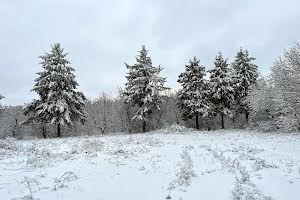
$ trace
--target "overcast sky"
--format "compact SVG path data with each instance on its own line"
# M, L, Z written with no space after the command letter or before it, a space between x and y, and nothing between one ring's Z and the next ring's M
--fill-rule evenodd
M192 56L197 56L207 68L211 68L216 55L220 50L231 62L240 46L248 49L251 55L257 58L255 62L264 76L268 73L275 59L282 54L283 49L291 46L296 41L300 41L300 2L296 0L250 0L227 0L191 0L187 1L177 0L158 0L152 1L130 0L109 1L93 0L78 1L74 0L29 0L25 1L13 0L1 0L0 7L0 91L6 98L1 103L12 105L28 103L36 96L30 91L36 77L35 73L41 70L39 56L50 50L51 44L59 41L69 54L69 58L76 70L76 74L80 89L89 97L95 97L102 92L116 93L118 86L124 85L126 70L124 63L133 64L138 50L145 44L155 65L161 64L164 68L163 76L167 76L168 86L178 88L176 81L178 74L184 70L184 66Z

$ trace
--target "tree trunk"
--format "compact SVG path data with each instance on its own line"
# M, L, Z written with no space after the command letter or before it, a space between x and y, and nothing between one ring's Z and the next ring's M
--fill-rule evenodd
M236 119L234 114L232 117L232 123L233 127L235 127L235 123Z
M143 120L143 132L146 132L146 122L147 121Z
M176 122L179 126L180 121L179 123L180 120L180 118L179 114L176 113L175 116L176 114Z
M199 129L199 117L197 113L196 118L196 128Z
M209 119L207 119L206 122L207 130L210 131L211 129L209 122Z
M57 124L57 137L61 137L61 129L60 124Z
M12 133L14 138L16 138L16 132L18 124L18 120L15 116L15 125L14 125Z
M247 113L245 113L246 119L247 124L249 120L249 113L245 112Z
M224 129L224 114L221 114L221 121L222 129Z
M46 133L46 129L45 125L42 125L42 133L44 138L46 139L47 137Z
M127 128L128 132L131 133L132 133L132 121L130 115L129 108L126 108L126 115L128 124L126 125L128 125Z

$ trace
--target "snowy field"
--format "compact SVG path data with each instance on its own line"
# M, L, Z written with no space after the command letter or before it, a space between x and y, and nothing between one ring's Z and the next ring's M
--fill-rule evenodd
M174 127L169 129L145 134L86 137L16 141L9 139L0 142L0 199L30 199L53 200L59 199L82 200L103 200L150 200L173 199L191 200L254 199L275 199L300 200L300 135L289 135L251 132L234 130L205 132L198 132L178 127Z

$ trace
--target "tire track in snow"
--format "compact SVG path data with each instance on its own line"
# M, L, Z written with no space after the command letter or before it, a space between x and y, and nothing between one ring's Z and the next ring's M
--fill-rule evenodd
M190 150L193 149L193 146L186 146L180 155L180 160L177 164L178 168L175 177L175 179L170 182L168 187L167 189L169 193L166 199L171 199L170 193L177 188L182 187L187 187L191 184L192 178L197 176L195 171L193 161L190 155Z
M235 175L235 184L233 189L231 193L231 198L234 200L269 200L273 199L273 198L269 196L265 196L261 191L257 189L256 185L250 180L250 175L245 166L242 166L238 159L236 158L233 159L224 155L224 151L220 149L215 149L208 145L201 145L200 147L204 148L205 149L212 154L215 159L219 161L224 168L230 172ZM240 153L238 150L236 153Z

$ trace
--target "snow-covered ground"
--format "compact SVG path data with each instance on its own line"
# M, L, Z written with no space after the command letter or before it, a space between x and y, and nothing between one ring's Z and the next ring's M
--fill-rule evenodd
M188 200L199 199L209 200L236 199L277 199L300 200L300 135L290 135L263 133L236 130L203 132L192 131L178 127L168 129L145 134L86 137L16 141L8 139L0 142L0 199L37 199L46 200L63 199L78 200L109 199L120 200L145 200L178 199Z

